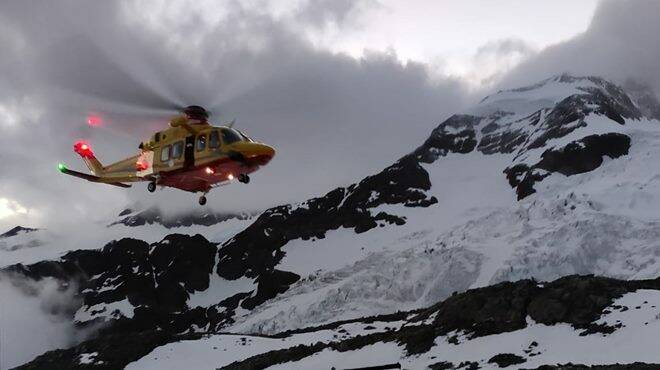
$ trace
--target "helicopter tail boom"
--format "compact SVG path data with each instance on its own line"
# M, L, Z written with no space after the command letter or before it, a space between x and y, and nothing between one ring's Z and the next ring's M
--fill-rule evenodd
M130 188L131 185L118 182L109 182L100 177L83 173L76 171L68 169L65 165L59 163L58 167L59 171L64 174L83 179L92 182L103 183L124 188Z

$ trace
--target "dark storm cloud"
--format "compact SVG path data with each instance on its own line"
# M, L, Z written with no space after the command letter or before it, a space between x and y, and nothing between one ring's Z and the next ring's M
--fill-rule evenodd
M134 200L160 201L171 209L195 204L195 196L175 191L149 194L139 185L129 192L82 182L59 175L53 170L59 158L68 161L71 167L82 168L69 148L79 138L92 140L100 159L106 163L136 152L137 144L153 129L166 125L158 108L174 104L199 104L214 107L216 122L236 118L240 128L256 138L276 146L277 155L273 163L255 175L250 186L233 185L216 191L209 197L211 207L222 209L260 208L306 198L354 181L387 165L422 142L434 125L463 104L463 84L453 80L430 81L426 67L415 63L401 65L392 54L371 54L360 60L315 49L285 21L251 11L234 2L227 2L228 17L211 25L192 9L175 23L157 20L155 28L136 15L135 3L67 1L49 2L10 1L0 4L0 13L16 36L2 43L21 41L9 58L0 62L3 75L13 76L14 91L1 97L0 104L21 95L29 96L31 105L21 105L14 113L21 117L19 124L0 137L3 176L0 180L0 196L14 199L28 208L41 210L45 221L102 213L107 208L114 210ZM298 17L344 22L352 10L347 3L315 15L302 8ZM107 123L97 131L85 126L84 119L89 112L102 112ZM150 109L133 107L135 102Z
M548 48L518 67L503 80L506 86L516 86L545 78L550 75L567 72L582 75L601 75L621 81L631 78L649 83L654 87L656 91L660 91L660 46L658 39L660 28L657 18L660 13L660 2L655 0L607 0L600 3L589 27L585 33L565 42Z

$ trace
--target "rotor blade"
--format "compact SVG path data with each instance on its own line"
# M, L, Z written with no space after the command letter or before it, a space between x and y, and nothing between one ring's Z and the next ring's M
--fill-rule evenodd
M54 87L74 93L126 106L156 110L166 110L175 111L180 109L183 105L179 98L153 89L147 81L143 81L139 75L129 72L86 37L81 36L56 46L64 49L62 52L48 54L56 57L42 71L44 77Z

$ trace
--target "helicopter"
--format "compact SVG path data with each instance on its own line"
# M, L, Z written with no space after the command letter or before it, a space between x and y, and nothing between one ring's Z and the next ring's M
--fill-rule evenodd
M90 144L84 141L76 141L73 148L90 170L91 174L75 171L61 163L57 166L61 173L93 182L128 188L132 182L148 182L147 188L148 192L155 192L158 188L169 187L195 193L203 193L199 198L199 205L205 205L207 201L206 195L215 187L228 184L235 179L244 184L250 183L250 174L269 163L276 153L273 147L256 141L233 127L234 121L225 126L213 126L208 122L209 112L201 106L191 105L182 109L181 114L171 119L167 129L156 132L147 140L140 144L138 154L106 166L102 165L95 155Z

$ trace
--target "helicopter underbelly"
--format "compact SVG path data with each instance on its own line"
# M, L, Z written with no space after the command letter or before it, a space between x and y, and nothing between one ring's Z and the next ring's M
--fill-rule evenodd
M249 174L257 170L265 162L263 158L255 158L244 162L240 162L228 159L224 159L187 169L180 169L170 172L161 173L161 178L158 185L176 188L182 190L192 192L207 192L215 185L221 183L228 182L236 178L241 174Z

